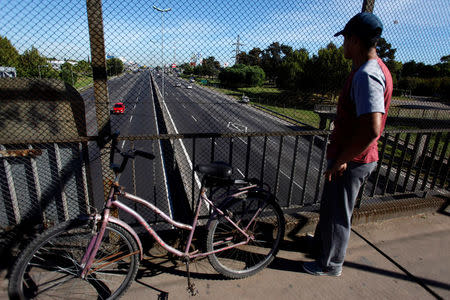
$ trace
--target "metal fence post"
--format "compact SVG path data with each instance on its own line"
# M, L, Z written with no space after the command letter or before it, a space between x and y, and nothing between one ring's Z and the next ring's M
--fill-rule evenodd
M373 13L374 8L375 0L363 0L362 11L363 12L368 12Z
M91 61L93 73L95 106L98 130L98 135L103 137L110 134L109 100L108 96L107 77L105 49L103 25L102 2L101 0L86 0L91 51ZM114 176L112 171L109 167L109 158L106 154L110 147L110 141L99 149L101 157L102 178L103 180L105 200L108 195L107 185L110 180L113 180Z

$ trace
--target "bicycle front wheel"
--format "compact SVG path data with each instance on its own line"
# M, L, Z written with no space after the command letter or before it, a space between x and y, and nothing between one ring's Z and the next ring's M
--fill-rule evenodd
M20 255L11 273L9 284L9 295L11 299L116 299L126 291L137 273L139 262L139 250L133 237L123 228L115 224L108 224L103 238L93 264L85 279L80 278L82 268L80 264L89 243L93 237L93 226L92 221L84 220L72 220L55 226L37 237Z
M284 227L285 223L283 214L279 206L273 199L266 197L266 195L255 194L244 199L235 199L222 209L226 215L232 219L243 231L250 235L251 239L245 244L238 246L233 246L248 239L239 231L223 216L218 216L210 225L207 238L207 251L219 251L208 256L209 261L216 271L230 278L243 278L252 275L256 273L265 267L271 262L278 251L279 245L284 235Z

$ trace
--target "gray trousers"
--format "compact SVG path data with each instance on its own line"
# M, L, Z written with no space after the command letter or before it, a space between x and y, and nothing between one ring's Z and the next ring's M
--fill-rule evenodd
M365 164L349 162L346 170L342 176L333 177L331 183L326 180L321 201L319 221L314 236L316 246L319 251L318 262L322 267L328 270L337 270L342 269L350 235L351 229L351 218L356 199L361 186L376 166L377 162Z

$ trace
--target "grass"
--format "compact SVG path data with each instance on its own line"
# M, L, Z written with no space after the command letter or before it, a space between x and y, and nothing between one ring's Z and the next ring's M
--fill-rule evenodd
M431 133L430 140L428 146L428 152L430 155L434 148L437 142L438 142L436 151L435 156L437 157L441 157L442 153L445 143L446 138L449 133L443 133L438 141L437 138L438 133ZM411 133L409 141L409 150L406 151L405 158L405 162L410 161L413 153L415 149L416 144L415 144L419 134L415 133ZM400 161L402 155L405 150L403 145L397 145L394 155L394 165L397 165ZM385 149L386 156L384 160L387 163L389 159L392 155L394 148L393 143L386 145L386 151ZM406 141L407 133L400 133L399 140L404 142ZM444 157L445 158L450 156L450 147L447 147ZM379 150L382 146L380 140L379 142ZM395 139L395 136L391 136L390 139Z
M285 108L277 106L270 105L262 103L258 103L258 105L260 105L278 113L288 117L299 121L315 128L319 128L319 125L320 119L317 113L315 113L311 110L300 109L294 108Z
M250 98L251 103L260 105L274 112L276 112L278 117L288 120L291 118L299 121L315 128L319 128L320 117L311 109L301 107L302 102L301 95L292 92L279 89L272 85L268 84L258 87L225 88L221 86L219 81L215 79L196 77L196 82L201 82L202 79L206 79L208 82L205 86L215 90L226 95L234 97L238 102L244 94ZM294 103L294 105L284 105L281 103ZM295 108L295 103L299 104ZM283 118L283 115L287 117L289 118Z
M77 90L79 90L92 84L93 82L93 78L91 77L83 76L79 76L74 86Z
M406 118L421 118L433 120L446 120L450 119L448 110L427 109L423 108L405 108L396 106L392 106L389 110L389 115L392 116Z

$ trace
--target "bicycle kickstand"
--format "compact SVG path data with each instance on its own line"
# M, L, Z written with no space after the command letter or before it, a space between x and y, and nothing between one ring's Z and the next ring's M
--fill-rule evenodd
M190 263L189 259L186 259L185 261L187 273L187 277L188 283L187 289L188 293L190 293L191 296L195 296L198 295L198 291L193 282L191 282L189 266L189 262Z

